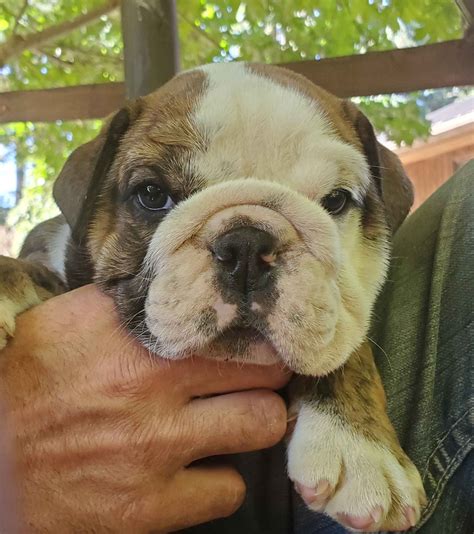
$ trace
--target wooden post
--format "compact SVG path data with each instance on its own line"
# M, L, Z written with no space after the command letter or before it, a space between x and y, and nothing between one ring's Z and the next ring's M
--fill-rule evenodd
M468 26L467 30L472 29L474 21L474 0L456 0L456 2L463 15L463 16L466 21Z
M177 29L175 0L121 0L122 29L124 44L124 61L126 94L128 98L134 98L148 94L168 81L179 69L179 49Z

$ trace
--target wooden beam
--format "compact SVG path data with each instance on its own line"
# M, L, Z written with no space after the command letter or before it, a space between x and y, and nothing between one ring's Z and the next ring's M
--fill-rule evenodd
M470 123L441 134L431 137L425 142L420 141L411 147L402 148L395 151L404 165L415 163L456 150L471 146L474 146L474 123Z
M43 122L50 122L58 120L81 120L102 118L120 107L125 102L125 89L123 83L109 83L105 84L85 85L40 90L19 91L0 93L0 123L20 121Z
M124 43L124 58L126 93L129 98L134 98L148 94L165 83L179 71L179 46L177 29L175 0L122 0L121 4L122 20L122 31Z
M318 61L304 61L287 64L286 67L304 75L317 84L341 97L366 96L381 94L408 92L426 89L455 86L474 85L474 44L466 40L455 40L440 43L411 48L326 59Z
M457 40L412 48L327 59L286 64L284 66L302 74L328 90L341 97L364 96L396 92L407 92L424 89L455 86L474 85L474 43L467 40ZM125 100L125 90L123 84L115 83L41 90L0 93L0 123L19 121L45 121L102 118L122 105Z

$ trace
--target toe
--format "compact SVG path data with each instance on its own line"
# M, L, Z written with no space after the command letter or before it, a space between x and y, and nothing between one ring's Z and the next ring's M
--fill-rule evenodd
M7 344L8 339L12 336L12 330L5 325L0 325L0 349L4 348Z
M417 521L417 514L414 508L412 507L407 507L405 511L405 517L410 528L416 525Z
M383 508L379 507L374 508L370 514L362 516L356 516L348 514L343 513L339 513L338 516L339 521L348 527L357 530L375 530L381 519L383 514Z
M314 487L309 487L302 484L298 482L295 482L295 488L296 492L300 495L306 504L313 507L317 506L318 508L326 502L332 491L330 484L327 480L322 480Z
M307 505L311 504L315 501L317 497L316 495L315 488L312 488L304 485L297 482L295 482L295 489L296 491L301 497Z

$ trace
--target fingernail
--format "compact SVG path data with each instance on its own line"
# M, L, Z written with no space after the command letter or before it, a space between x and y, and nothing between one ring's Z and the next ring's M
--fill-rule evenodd
M415 509L412 507L407 507L405 515L408 520L411 527L415 526L417 522L417 519Z
M338 513L337 516L339 520L343 525L348 526L353 529L366 529L372 527L373 523L373 519L372 516L361 516L363 517L356 516L352 516L348 514L342 513Z
M314 502L317 498L316 494L314 489L303 485L298 483L295 483L295 488L297 492L308 505Z
M383 513L383 509L379 506L378 506L372 511L371 516L372 518L375 523L379 523L382 517Z

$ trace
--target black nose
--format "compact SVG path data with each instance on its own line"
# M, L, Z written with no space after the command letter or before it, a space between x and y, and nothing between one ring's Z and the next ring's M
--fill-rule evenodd
M231 230L217 238L213 250L215 259L218 264L219 279L224 286L242 295L253 291L265 289L269 283L276 258L275 254L276 240L273 236L266 232L250 226L246 226Z

